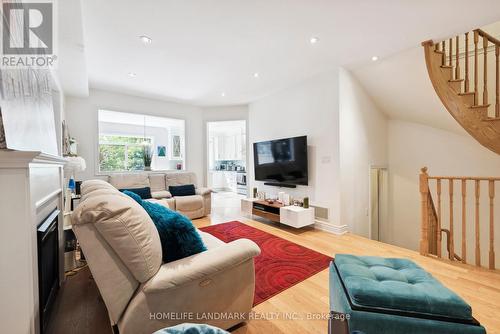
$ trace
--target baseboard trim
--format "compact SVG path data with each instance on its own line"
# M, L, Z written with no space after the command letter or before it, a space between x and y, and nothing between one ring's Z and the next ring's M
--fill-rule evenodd
M315 220L314 228L331 233L338 235L342 235L348 232L347 225L335 225L324 222L323 221Z

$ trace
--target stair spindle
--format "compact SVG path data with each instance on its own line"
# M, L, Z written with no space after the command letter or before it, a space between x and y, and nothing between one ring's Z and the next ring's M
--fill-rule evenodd
M460 74L459 55L459 36L456 36L455 59L455 78L456 80L460 79Z
M478 86L478 49L479 35L478 30L474 31L474 105L478 105L478 93L479 95Z
M466 263L466 210L466 181L464 178L461 183L462 197L462 233L461 248L462 263Z
M494 240L494 208L495 188L495 184L493 180L490 180L489 183L490 213L490 227L489 231L490 235L489 252L489 269L495 269L495 263Z
M443 50L442 57L442 63L443 67L445 65L446 53L446 44L444 40L442 42L442 52Z
M500 117L500 65L499 61L500 53L500 45L497 44L495 48L496 62L496 96L495 113L495 117L498 118Z
M453 187L453 182L454 180L450 178L449 181L449 208L450 212L449 217L449 221L450 227L449 225L450 237L449 236L450 243L450 247L449 256L451 261L455 261L454 242L454 213L453 215L454 210Z
M464 90L465 92L469 92L469 44L469 32L465 33L465 55L464 59L465 63L465 73Z
M488 40L486 36L483 36L483 46L484 62L483 87L483 105L487 105L488 103L488 97L487 78L488 73L487 70L487 59L488 49L487 51L488 45Z
M452 66L452 62L453 46L453 41L451 37L449 40L449 51L448 49L449 54L448 65L451 66Z
M481 266L480 245L480 228L479 230L480 222L480 181L476 179L475 184L475 260L476 266Z
M438 179L437 182L437 229L436 234L437 232L437 255L440 259L442 256L442 243L441 222L441 191L442 193L441 184L441 179Z

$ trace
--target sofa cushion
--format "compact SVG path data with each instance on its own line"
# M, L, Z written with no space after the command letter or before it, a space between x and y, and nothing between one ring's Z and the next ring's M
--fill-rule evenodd
M128 191L135 193L143 199L147 199L152 198L151 191L152 190L148 187L143 187L145 188L133 188L119 189L121 192Z
M180 211L193 211L197 210L202 209L204 204L202 195L192 195L190 196L185 196L175 197L176 203L176 209Z
M150 184L148 175L143 173L119 173L117 174L113 174L109 176L109 183L118 189L142 188L146 187L150 187Z
M153 192L152 190L151 194L152 198L159 199L167 198L171 198L172 196L172 195L169 191L163 190L165 191L159 191Z
M407 312L419 314L472 321L471 307L461 298L453 292L445 287L430 274L410 260L363 256L357 256L342 254L337 254L334 262L347 293L354 307L378 309Z
M149 201L144 201L136 194L132 192L126 191L124 193L132 198L143 207L152 219L158 231L161 242L162 252L162 257L164 262L170 262L190 256L201 252L207 249L193 224L188 218L177 212L171 210L163 205Z
M197 185L196 174L192 172L189 172L181 171L179 172L170 172L166 173L166 185L167 189L171 186L183 185L188 184L192 184Z
M144 282L151 278L158 270L161 264L161 245L158 233L150 217L138 203L115 189L105 189L93 190L92 195L88 196L87 191L92 188L85 183L90 181L85 181L82 185L82 196L86 198L81 201L72 216L72 224L93 224L97 230L116 253L138 282Z
M149 180L151 191L151 192L155 192L166 191L165 174L160 174L152 173L150 174L149 175Z
M172 210L176 210L175 201L175 199L173 198L158 198L160 199L154 198L150 198L152 199L147 199L145 200L153 203L157 203L163 205Z
M188 184L184 185L174 186L169 186L169 191L174 197L179 196L188 196L195 195L195 186L192 184Z

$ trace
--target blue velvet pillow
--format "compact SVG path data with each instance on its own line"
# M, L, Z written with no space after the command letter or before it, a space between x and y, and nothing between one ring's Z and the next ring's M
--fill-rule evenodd
M138 202L146 211L153 221L159 233L162 249L162 254L163 262L170 262L190 256L201 252L207 249L192 222L185 216L177 212L171 210L160 204L142 200L138 194L128 191L123 192Z
M152 334L230 334L227 331L211 326L204 324L197 324L185 323L160 330Z
M127 191L135 193L143 199L148 199L152 198L151 193L150 187L146 187L142 188L124 189L120 189L121 192L123 192Z
M169 186L169 191L172 195L173 196L186 196L195 195L195 186L192 184L186 184L188 185L173 186Z

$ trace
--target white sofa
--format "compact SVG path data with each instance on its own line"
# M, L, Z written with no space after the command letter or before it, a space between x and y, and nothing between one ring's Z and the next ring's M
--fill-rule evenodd
M227 329L243 321L230 315L251 312L254 295L255 274L254 269L254 257L260 253L259 247L252 241L245 239L236 240L227 244L207 233L199 232L208 250L192 256L165 264L161 263L162 253L159 235L150 217L137 202L117 190L103 180L89 180L82 184L82 200L72 216L73 229L85 254L90 269L107 308L112 325L117 326L120 334L150 334L160 329L185 322L203 322L221 328ZM227 315L213 320L195 320L183 317L190 314L214 314L219 312Z
M160 202L168 207L181 213L192 219L200 218L211 213L211 189L198 187L195 173L183 171L173 171L164 173L122 173L110 175L108 180L111 185L118 189L125 189L150 187L151 191L152 201ZM195 185L195 195L178 197L175 197L168 191L170 186L186 185L191 184Z

